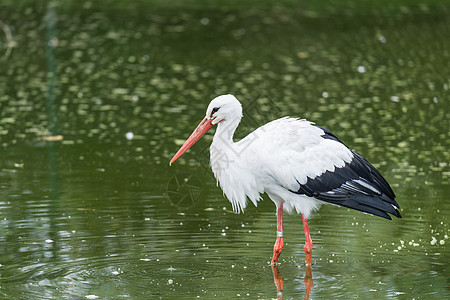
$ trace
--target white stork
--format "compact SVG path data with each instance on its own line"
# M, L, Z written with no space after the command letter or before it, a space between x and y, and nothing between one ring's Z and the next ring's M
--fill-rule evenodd
M206 116L171 160L170 165L185 152L211 128L217 124L217 129L210 148L210 163L214 174L224 193L231 203L235 212L243 211L247 205L247 199L251 200L255 206L261 198L261 194L266 193L275 204L277 209L277 238L275 243L272 264L276 263L284 245L282 216L284 211L290 212L294 210L302 215L305 239L306 264L311 265L312 242L307 221L312 211L317 210L322 203L330 203L350 208L385 218L391 219L388 213L400 218L399 206L391 187L378 171L362 156L345 145L330 131L303 119L286 117L272 121L258 128L238 142L233 142L233 135L242 117L242 105L233 95L221 95L212 100L207 108Z

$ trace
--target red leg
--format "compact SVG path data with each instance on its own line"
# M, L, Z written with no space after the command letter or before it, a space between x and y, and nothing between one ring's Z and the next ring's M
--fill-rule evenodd
M312 250L313 244L310 235L308 223L306 218L305 218L302 213L302 218L305 236L305 244L304 249L306 256L306 262L307 266L310 265L311 265L312 255Z
M278 263L277 262L277 261L280 255L284 245L283 234L283 223L282 219L283 215L283 203L281 203L279 207L277 209L277 238L274 246L274 250L273 257L271 263L272 264Z

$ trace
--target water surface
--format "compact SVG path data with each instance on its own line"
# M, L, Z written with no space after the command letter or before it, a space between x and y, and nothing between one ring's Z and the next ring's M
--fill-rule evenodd
M342 208L323 206L309 221L314 246L311 299L442 299L449 298L449 259L450 174L449 97L450 6L437 1L365 2L357 5L353 1L296 3L290 1L211 4L207 2L166 3L155 1L104 1L100 3L73 1L7 1L0 3L0 210L0 297L7 299L55 299L246 298L270 299L278 297L273 271L269 264L276 233L275 207L267 197L256 208L249 204L245 214L235 215L209 171L208 148L213 133L201 140L171 168L167 162L201 119L209 101L220 93L234 93L244 106L244 118L236 134L238 138L266 122L285 115L306 118L332 130L346 144L361 153L381 171L394 188L404 219L390 221ZM305 297L304 239L300 215L285 215L285 246L277 269L284 282L283 296L288 299Z

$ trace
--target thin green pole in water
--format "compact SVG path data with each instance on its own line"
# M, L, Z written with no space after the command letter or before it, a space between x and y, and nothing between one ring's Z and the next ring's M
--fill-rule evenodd
M46 46L47 68L47 76L48 82L46 102L47 107L48 135L51 137L55 137L58 133L58 123L56 97L57 83L55 51L54 51L57 44L57 40L55 28L56 20L56 15L53 2L49 2L47 6L46 17L46 23L47 41ZM49 196L50 200L48 208L49 212L49 215L54 215L59 199L59 185L58 150L59 145L54 142L60 139L51 139L47 141L48 163L48 182L50 194ZM48 231L48 239L52 245L51 251L56 258L58 250L53 241L58 240L57 226L55 218L50 218L50 225Z
M56 16L53 2L50 2L47 7L46 16L46 24L47 40L46 47L47 69L47 74L48 84L46 102L48 117L48 130L50 135L56 135L58 129L57 106L55 102L56 96L56 85L57 87L56 68L55 49L58 40L55 32Z

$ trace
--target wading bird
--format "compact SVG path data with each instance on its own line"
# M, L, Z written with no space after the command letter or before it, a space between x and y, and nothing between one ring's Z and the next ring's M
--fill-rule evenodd
M239 212L246 208L248 198L256 205L261 198L261 194L266 193L275 204L277 213L277 238L275 243L272 264L276 263L284 245L283 234L283 210L290 212L294 210L302 215L305 239L306 264L311 265L312 242L307 220L312 212L325 202L350 208L391 220L389 213L401 219L399 207L392 189L384 178L365 158L342 143L333 133L306 120L288 117L278 119L261 126L238 142L233 142L233 135L242 117L242 105L233 95L222 95L213 99L208 106L205 117L171 160L170 165L184 153L210 129L217 124L217 129L210 148L210 163L214 174L224 193L231 203L234 211Z

